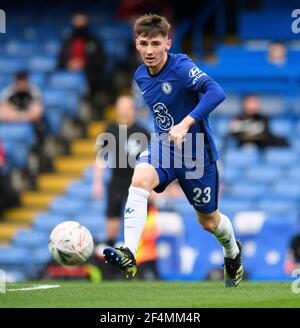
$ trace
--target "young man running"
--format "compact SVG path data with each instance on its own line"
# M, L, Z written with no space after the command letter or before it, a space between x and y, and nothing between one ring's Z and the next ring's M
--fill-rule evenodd
M218 174L216 162L218 155L208 122L209 113L217 107L225 98L223 89L214 81L197 67L186 54L173 54L168 52L171 46L171 40L168 36L170 25L164 17L148 14L140 17L135 24L134 29L136 36L136 47L144 63L136 70L135 79L147 104L153 113L155 129L157 135L167 134L167 140L162 138L162 146L156 146L151 144L147 151L141 154L137 162L134 172L125 209L124 220L124 231L125 243L124 247L118 248L107 247L104 251L106 261L122 270L127 277L133 277L137 270L135 258L140 237L145 225L147 212L147 202L151 191L162 192L171 181L177 179L189 202L194 207L198 219L202 227L214 235L223 248L224 258L224 279L226 287L233 287L238 285L242 279L243 271L241 256L241 245L235 238L233 228L230 219L218 210ZM181 167L175 164L175 158L182 156L183 163L186 156L178 155L188 139L192 141L191 159L198 163L198 168L202 169L202 173L188 178L186 173L191 173L189 167L185 164ZM199 155L195 142L200 133L203 137L203 154ZM170 166L161 164L163 155L167 153L169 149Z

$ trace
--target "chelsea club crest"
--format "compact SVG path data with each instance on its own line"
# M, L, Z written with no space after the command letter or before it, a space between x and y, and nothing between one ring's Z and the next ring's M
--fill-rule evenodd
M172 91L172 85L168 82L163 82L161 87L163 92L166 94L170 94Z

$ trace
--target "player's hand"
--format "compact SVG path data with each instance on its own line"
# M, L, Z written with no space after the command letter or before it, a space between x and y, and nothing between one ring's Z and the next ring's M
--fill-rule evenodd
M188 132L188 127L180 123L171 128L168 134L168 136L169 142L173 142L179 147L184 142L186 133Z

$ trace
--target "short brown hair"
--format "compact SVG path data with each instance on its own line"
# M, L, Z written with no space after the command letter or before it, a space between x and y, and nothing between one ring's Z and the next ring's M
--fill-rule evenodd
M169 28L170 30L170 25L166 18L158 15L150 14L146 14L137 19L135 23L134 28L135 33L138 38L138 36L149 37L154 37L160 35L164 37L168 36Z

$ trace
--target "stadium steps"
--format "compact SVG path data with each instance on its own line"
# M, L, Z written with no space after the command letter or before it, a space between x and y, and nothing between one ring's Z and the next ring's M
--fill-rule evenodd
M26 207L30 207L42 210L43 209L47 208L53 199L54 197L54 193L52 192L31 191L30 191L26 191L21 194L21 204Z
M91 138L87 139L78 139L72 142L71 145L71 153L77 156L94 156L96 151L96 143L95 138Z
M87 127L87 139L79 138L70 142L70 155L57 157L54 161L54 172L48 173L42 173L37 176L36 181L36 190L31 190L25 191L20 194L21 200L21 207L9 209L3 214L4 220L0 225L0 244L9 243L16 232L19 228L27 227L31 225L37 213L48 208L55 196L62 193L66 190L70 183L79 178L87 166L93 164L95 160L96 146L96 139L99 134L104 132L107 127L107 123L103 121L92 121ZM108 121L112 121L114 117L112 110L106 114Z
M106 129L107 125L106 122L100 121L91 121L93 122L89 123L87 130L87 133L89 138L94 140L94 145L96 141L96 139L100 133L103 133Z
M49 173L43 173L45 174L40 174L37 179L37 186L40 191L46 192L59 193L64 192L67 187L72 180L74 180L74 177L65 174Z
M38 210L34 208L28 207L21 207L19 208L12 208L6 211L5 210L4 216L6 220L6 222L11 222L27 224L31 224L35 216L38 212Z
M54 167L57 172L63 174L65 173L71 175L78 177L79 177L87 166L92 165L95 161L95 156L96 155L92 154L89 156L84 156L86 157L78 156L61 156L54 160Z
M4 223L0 223L0 243L3 244L10 242L10 241L16 232L16 231L22 227L24 227L28 225L23 223L7 222L2 222Z

